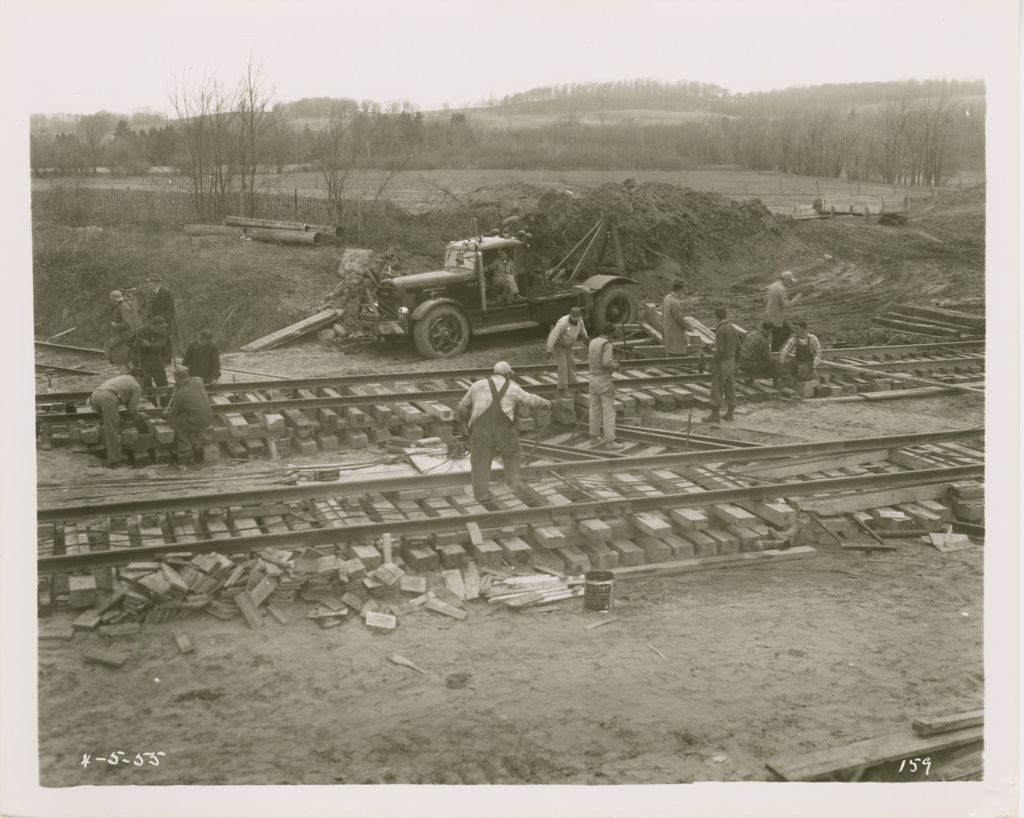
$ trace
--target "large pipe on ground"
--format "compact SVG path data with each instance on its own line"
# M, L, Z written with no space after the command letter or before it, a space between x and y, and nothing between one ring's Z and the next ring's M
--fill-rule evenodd
M322 236L330 238L339 239L342 237L343 230L340 226L332 225L307 225L307 229L322 234Z
M183 227L187 236L229 236L239 238L243 233L241 227L219 225L199 224L188 224Z
M229 216L224 219L224 225L248 228L262 228L278 230L312 232L314 230L311 226L304 223L282 221L236 216Z
M292 230L253 228L245 228L244 232L246 236L257 241L287 244L320 245L322 235L318 232L301 232Z

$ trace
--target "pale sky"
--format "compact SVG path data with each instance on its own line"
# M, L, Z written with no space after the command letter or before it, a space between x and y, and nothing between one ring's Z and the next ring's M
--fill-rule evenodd
M410 100L426 110L450 103L452 107L541 85L649 77L669 81L684 79L717 84L738 92L827 83L938 77L985 78L988 69L986 45L1008 4L994 0L657 0L524 0L493 5L465 0L362 2L227 0L170 3L163 0L0 0L4 46L16 50L29 111L86 113L104 109L126 113L146 107L167 111L171 79L187 70L212 72L234 84L250 52L263 62L280 102L311 96L337 96L380 101Z

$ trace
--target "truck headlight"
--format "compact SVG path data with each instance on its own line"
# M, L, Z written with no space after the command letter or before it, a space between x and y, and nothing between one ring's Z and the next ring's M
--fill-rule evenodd
M398 307L398 314L403 317L408 315L410 311L408 307L404 306Z

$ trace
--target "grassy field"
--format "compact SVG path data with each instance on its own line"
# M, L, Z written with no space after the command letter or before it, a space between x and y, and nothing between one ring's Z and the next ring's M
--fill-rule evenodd
M847 182L842 180L763 172L710 169L693 171L569 170L565 171L463 170L404 171L395 174L387 183L381 195L414 212L436 208L456 206L465 200L466 195L481 188L520 183L540 187L558 187L570 190L633 178L638 182L664 182L739 198L756 197L769 206L790 206L796 203L810 203L816 196L873 195L896 199L929 195L929 189L868 183ZM323 178L317 171L281 174L266 174L258 179L259 189L308 196L327 195ZM107 175L78 180L84 185L140 189L186 189L188 180L182 177L114 177ZM375 197L387 178L385 171L353 171L346 186L346 197ZM73 184L69 180L33 179L33 189L44 189L54 184Z

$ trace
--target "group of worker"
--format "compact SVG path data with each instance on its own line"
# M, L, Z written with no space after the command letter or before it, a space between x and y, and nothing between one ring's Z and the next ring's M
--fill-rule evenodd
M109 361L126 374L132 369L139 369L142 386L168 386L166 366L174 362L174 353L178 345L176 311L174 296L158 273L149 277L150 292L144 317L137 301L134 288L127 287L109 292L109 334L105 345ZM192 375L199 377L206 383L212 383L220 377L219 351L208 330L203 330L185 351L181 361Z
M107 466L113 469L123 465L120 409L130 421L136 418L143 388L168 386L166 367L168 363L174 364L174 350L176 343L176 312L174 296L158 273L149 277L150 291L144 319L132 286L109 292L110 332L106 344L108 360L119 368L121 373L100 385L90 394L89 405L101 416ZM174 390L169 398L159 397L156 402L165 409L163 416L176 434L173 447L177 462L172 467L197 466L202 432L212 424L212 413L204 385L215 383L221 374L219 351L208 330L202 330L186 350L180 364L173 367Z
M809 333L806 320L787 321L786 312L801 296L789 298L786 286L797 281L790 271L785 271L768 287L763 324L741 338L741 331L730 321L726 307L717 307L714 348L711 364L711 413L702 419L710 423L734 421L737 370L743 379L770 378L776 386L786 376L801 382L812 379L821 359L821 344L816 336ZM502 457L505 481L514 489L522 488L520 443L515 423L515 406L550 408L552 402L526 391L513 381L514 373L508 362L498 362L490 376L473 384L459 404L458 417L468 426L473 496L480 502L491 501L491 466L495 453ZM578 342L587 346L589 393L589 432L591 444L613 452L623 447L616 439L613 373L620 367L614 357L613 330L606 328L590 339L579 307L574 307L554 324L547 338L546 350L557 368L557 397L569 397L569 385L578 382L574 350ZM687 332L692 330L683 312L682 302L686 288L685 282L677 278L663 301L663 337L666 356L687 354Z

